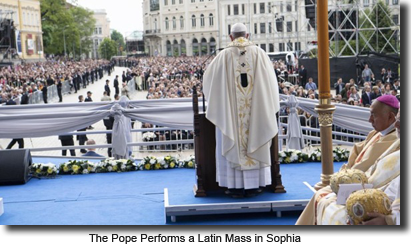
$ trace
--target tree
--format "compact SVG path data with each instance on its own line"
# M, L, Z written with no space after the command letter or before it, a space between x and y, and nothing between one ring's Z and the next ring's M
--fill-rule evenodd
M113 30L112 34L111 32L111 40L115 41L116 43L117 51L120 53L124 50L125 46L124 38L122 34L116 30Z
M72 53L78 55L81 53L87 52L91 49L90 46L91 42L89 38L93 32L95 24L95 20L93 17L93 12L87 10L81 7L67 4L66 0L41 0L41 15L43 34L44 51L48 54L64 54L66 49L67 54Z
M117 43L114 41L108 38L104 38L104 39L100 44L98 50L101 57L108 60L113 56L115 56L117 53Z
M395 52L395 37L393 37L395 31L392 29L395 25L392 20L392 16L391 11L388 7L385 2L380 0L376 4L372 9L367 9L360 17L360 30L362 30L360 33L360 53L372 51L383 53L391 53Z

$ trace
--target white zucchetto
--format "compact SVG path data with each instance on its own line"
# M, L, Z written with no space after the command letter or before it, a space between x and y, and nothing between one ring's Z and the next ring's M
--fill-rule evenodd
M231 33L239 33L243 32L247 33L247 29L245 25L242 23L238 23L234 24L231 28Z

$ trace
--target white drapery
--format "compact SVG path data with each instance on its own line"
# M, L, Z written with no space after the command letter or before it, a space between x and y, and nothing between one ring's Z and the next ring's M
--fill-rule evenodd
M130 119L154 124L165 127L189 130L193 130L193 121L192 98L186 98L182 99L143 100L126 102L103 102L69 103L7 106L0 106L0 138L20 138L41 137L64 134L87 127L97 122L110 115L113 110L118 116L123 116ZM346 129L365 134L372 130L372 126L368 122L369 114L369 109L361 107L340 104L336 104L336 110L334 114L334 124ZM315 116L319 116L314 109L319 104L317 100L298 98L298 108L308 112ZM122 128L116 129L113 129L113 138L119 135L118 132L122 132L127 129ZM284 105L288 101L288 97L284 95L280 95ZM131 108L121 107L121 104L129 106ZM200 110L202 101L200 97L199 102ZM130 141L125 138L121 142ZM120 153L124 153L123 147ZM119 122L122 118L117 118Z

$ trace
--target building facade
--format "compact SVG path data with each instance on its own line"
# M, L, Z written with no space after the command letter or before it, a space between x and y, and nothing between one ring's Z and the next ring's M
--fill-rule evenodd
M218 15L217 0L143 0L144 34L146 53L152 55L174 56L183 55L204 55L212 53L220 47L217 40L219 35L218 23L216 20Z
M244 23L248 28L250 39L264 50L271 53L280 52L307 52L314 48L317 40L316 25L316 0L277 0L273 1L261 0L143 0L145 52L151 55L176 56L184 54L189 55L207 55L218 49L226 47L230 43L229 32L232 25L238 22ZM365 9L372 9L378 0L328 0L330 12L338 12L340 16L346 17L349 11L351 16L365 15ZM397 23L399 30L399 0L385 0L391 11L393 23ZM333 28L329 27L331 32L338 33L337 39L343 32L346 36L349 28L352 33L355 29L359 33L356 37L358 43L361 38L357 27L346 25ZM354 54L361 52L357 47L357 50L351 48ZM349 23L348 18L342 18L343 23ZM353 46L352 43L347 42L347 46ZM341 9L346 14L341 14Z
M0 22L4 25L6 22L13 25L10 29L10 40L13 42L3 43L4 44L9 44L13 52L17 53L20 58L26 60L44 60L43 49L43 42L41 21L40 4L40 0L0 0ZM8 35L3 35L6 33L3 29L3 34L0 40L5 38L9 39ZM6 52L4 48L2 52ZM12 20L11 23L7 20Z
M92 37L91 35L92 44L92 48L91 53L88 57L95 58L99 58L100 56L98 50L98 48L101 43L104 39L105 38L110 38L110 20L108 19L106 11L101 9L102 10L93 10L94 14L93 17L95 18L96 22L94 31Z

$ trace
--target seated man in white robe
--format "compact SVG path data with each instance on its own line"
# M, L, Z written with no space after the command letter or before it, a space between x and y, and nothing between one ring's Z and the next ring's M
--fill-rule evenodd
M271 141L278 131L277 123L275 114L279 111L279 103L278 86L272 63L266 53L260 48L248 40L247 29L244 24L238 23L232 26L230 37L232 41L224 50L220 52L207 68L203 77L204 93L208 103L206 116L216 127L216 167L217 181L221 187L228 187L226 193L236 197L252 196L260 192L260 188L271 184L271 173L270 168L271 162L270 151Z
M365 172L368 177L371 177L375 172L376 165L384 157L400 150L400 143L395 131L396 119L395 117L399 109L399 103L397 99L387 95L379 98L372 105L370 110L371 114L369 121L373 126L375 130L370 133L374 133L371 138L367 137L368 142L362 145L362 150L354 146L353 150L357 159L351 159L352 154L350 154L351 161L357 161L357 163L353 162L352 166L345 165L341 168L348 168L359 169ZM332 191L329 185L316 192L297 221L296 225L307 225L322 224L317 221L322 219L322 215L324 208L328 206L327 199L332 199L329 195ZM325 198L322 205L319 202ZM376 188L382 187L384 185L381 185ZM363 157L367 157L366 161Z

